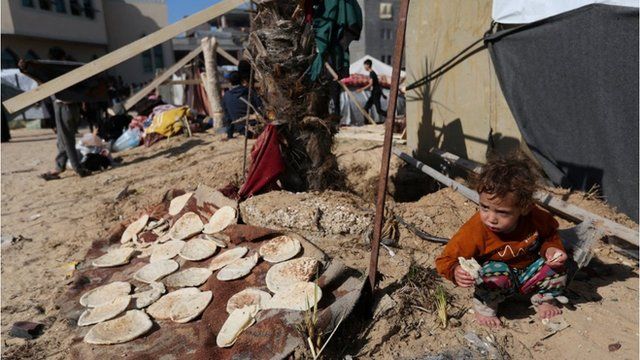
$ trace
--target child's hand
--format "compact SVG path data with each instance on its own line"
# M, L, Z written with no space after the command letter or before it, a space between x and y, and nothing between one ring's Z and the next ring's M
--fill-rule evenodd
M554 247L550 247L545 251L546 264L552 268L556 268L564 266L565 262L567 259L567 254L563 251Z
M455 281L458 286L466 288L471 287L474 285L475 281L472 276L459 265L455 267L454 274Z

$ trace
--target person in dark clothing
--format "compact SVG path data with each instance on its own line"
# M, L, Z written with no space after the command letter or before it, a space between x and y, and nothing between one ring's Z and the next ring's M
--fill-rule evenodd
M232 139L234 132L244 134L244 124L233 124L233 122L247 115L247 104L243 101L241 99L247 100L249 91L246 81L243 81L239 73L237 72L232 72L229 77L229 81L233 87L225 92L222 102L224 113L223 123L226 129L226 139ZM260 107L261 103L255 91L251 95L251 103L255 109Z
M60 178L59 174L65 171L68 160L75 172L81 177L87 176L91 173L81 165L78 153L75 147L75 137L76 127L78 122L80 109L77 103L70 103L59 100L52 96L57 133L57 146L58 152L55 159L56 165L56 170L42 174L41 177L46 180L52 180Z
M364 63L365 70L369 73L370 78L368 84L364 87L359 89L358 92L363 92L364 90L371 89L371 94L365 105L364 110L368 112L374 106L376 107L376 111L382 116L386 119L387 113L382 109L381 102L381 97L383 96L382 89L380 85L378 77L376 73L372 68L372 61L368 58Z

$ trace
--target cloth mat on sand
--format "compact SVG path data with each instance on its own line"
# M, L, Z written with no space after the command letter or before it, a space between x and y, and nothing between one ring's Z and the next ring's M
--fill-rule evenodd
M185 324L180 324L167 320L154 321L154 327L145 335L132 341L117 345L97 346L84 343L81 338L88 332L89 327L75 328L76 338L69 352L72 358L80 359L95 358L109 358L116 354L127 354L127 358L138 359L178 358L207 359L282 359L292 354L298 346L306 347L305 342L295 326L303 321L305 312L273 309L260 311L256 319L256 323L243 332L231 348L220 348L216 346L216 337L228 315L225 309L228 299L237 292L249 287L254 287L266 290L265 276L271 265L261 260L248 276L234 281L226 282L219 281L214 274L200 289L213 291L213 299L201 317ZM353 309L362 292L364 280L358 272L327 256L323 251L296 234L289 234L300 240L303 248L302 255L319 259L324 264L320 277L317 282L323 291L323 296L318 306L318 328L326 333L331 331L342 317L347 317ZM61 298L59 304L62 314L74 324L83 310L78 298L88 290L115 281L128 281L137 286L143 285L131 279L134 272L149 262L147 258L134 258L128 265L112 268L95 268L90 265L91 260L103 254L111 247L117 247L125 226L121 223L105 238L93 243L68 290ZM169 191L163 201L146 212L153 219L166 218L172 223L187 211L195 211L204 221L221 205L212 203L218 195L209 188L198 189L182 211L174 217L168 215L169 200L185 192L181 191ZM265 241L282 233L274 230L244 225L233 225L224 232L230 237L229 247L244 246L255 252ZM186 261L177 257L182 269L208 266L210 258L199 262ZM141 241L155 241L155 236L144 233L140 236Z

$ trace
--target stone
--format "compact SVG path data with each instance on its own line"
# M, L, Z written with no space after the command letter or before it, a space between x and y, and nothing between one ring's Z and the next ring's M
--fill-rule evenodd
M283 230L304 231L318 232L327 235L363 235L371 228L374 214L372 205L366 203L355 195L334 191L328 191L321 193L294 193L283 191L274 191L266 194L255 196L240 204L241 217L246 224Z

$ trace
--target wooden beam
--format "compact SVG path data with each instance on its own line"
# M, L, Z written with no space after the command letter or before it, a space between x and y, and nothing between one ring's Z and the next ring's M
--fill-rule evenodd
M192 79L188 79L184 80L177 80L166 81L161 85L198 85L202 84L202 80Z
M371 117L360 105L354 95L348 88L345 84L341 82L338 75L335 71L329 64L325 62L325 67L329 72L332 76L335 81L341 86L348 96L354 103L358 109L367 120L372 124L377 124ZM334 106L338 106L336 103Z
M238 66L239 64L239 60L234 57L226 51L220 47L219 46L216 48L216 52L231 62L233 65Z
M441 173L437 170L430 167L396 148L393 148L393 153L407 163L412 165L441 183L449 187L463 195L463 196L477 204L479 203L479 196L477 192L452 179Z
M243 4L246 0L223 0L208 8L161 29L155 32L99 58L83 66L58 77L29 91L5 101L3 104L9 113L13 113L29 106L82 81L123 62L153 47L169 40L190 29L202 24Z
M551 211L565 218L574 222L579 223L586 221L591 221L594 226L602 230L605 234L615 236L627 242L637 246L639 245L639 232L629 228L583 209L560 199L547 192L539 191L534 194L534 198L538 204ZM432 149L431 152L439 156L448 162L472 172L479 173L482 167L480 164L473 161L461 158L457 155L446 152L439 149Z
M177 62L142 89L125 101L124 106L125 110L128 110L136 104L154 89L165 81L186 64L192 60L198 55L202 52L202 48L203 47L199 46Z

